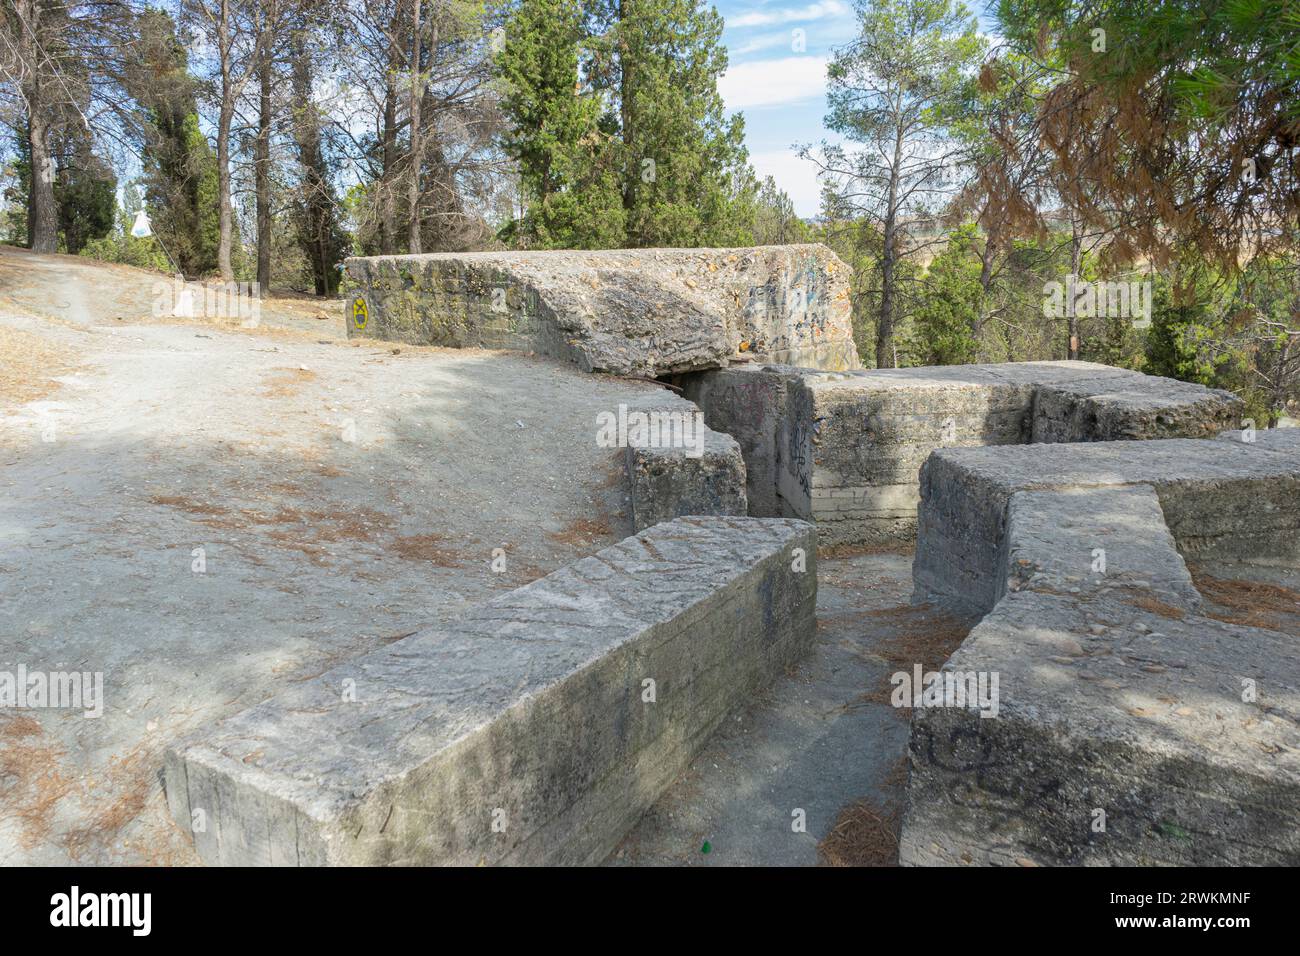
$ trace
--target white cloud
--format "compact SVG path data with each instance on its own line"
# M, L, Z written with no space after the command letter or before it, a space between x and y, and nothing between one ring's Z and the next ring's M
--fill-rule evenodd
M821 0L801 8L781 8L766 12L758 12L743 14L726 20L726 26L730 28L747 28L795 22L807 22L847 14L851 9L840 0Z
M794 56L780 59L754 61L732 66L719 79L718 86L727 108L733 110L793 103L820 96L825 91L827 58L816 56Z
M806 218L815 216L819 213L821 188L817 175L818 169L815 163L799 158L794 149L752 153L749 160L760 180L771 174L778 186L790 196L798 215Z
M730 58L737 59L754 52L781 47L792 49L792 37L790 31L782 31L774 33L760 34L741 44L729 47L728 51Z

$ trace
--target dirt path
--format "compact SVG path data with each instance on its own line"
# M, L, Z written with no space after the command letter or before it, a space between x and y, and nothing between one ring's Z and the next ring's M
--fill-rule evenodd
M98 719L67 709L0 710L0 863L193 862L186 839L166 819L157 775L162 747L191 728L259 702L282 686L409 633L470 602L526 582L630 532L614 455L594 445L596 412L663 394L656 388L593 376L516 354L357 345L291 330L119 322L99 311L83 323L89 302L134 302L137 276L116 283L116 270L92 270L94 285L62 256L45 271L25 252L28 269L21 290L0 283L0 302L46 296L63 314L55 319L0 303L0 329L38 338L59 356L45 395L35 400L0 397L0 671L102 673L106 706ZM505 550L505 570L491 568L496 548Z
M176 281L170 277L124 265L108 264L77 256L36 254L21 248L0 244L0 308L78 327L163 322L174 323L173 308L178 298ZM346 337L340 303L307 296L275 295L257 303L259 326L272 329L294 329L334 340ZM193 310L193 319L202 325L221 317L215 315L204 316L203 286L189 284L197 302ZM209 307L219 301L210 297ZM216 290L214 283L205 288Z

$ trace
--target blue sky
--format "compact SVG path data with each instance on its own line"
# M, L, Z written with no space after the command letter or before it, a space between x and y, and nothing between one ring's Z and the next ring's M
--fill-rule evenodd
M728 49L730 66L719 87L729 110L744 113L750 160L760 178L770 174L793 200L799 216L817 215L820 193L813 164L798 159L794 145L819 142L831 136L822 126L825 113L825 69L832 50L847 43L856 34L856 21L851 0L713 0L727 25L722 38Z

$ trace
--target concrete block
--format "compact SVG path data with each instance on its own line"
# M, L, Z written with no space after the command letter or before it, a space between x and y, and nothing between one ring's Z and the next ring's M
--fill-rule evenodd
M1166 438L1210 438L1240 423L1241 403L1228 393L1170 379L1129 373L1120 378L1111 377L1040 386L1035 392L1032 442L1067 442L1153 439Z
M1117 600L1089 603L1070 596L1024 591L1010 594L976 628L944 667L952 673L995 672L999 675L998 717L983 719L975 709L929 706L914 710L909 745L910 770L900 848L902 865L1298 865L1300 858L1300 655L1294 637L1194 616L1175 621ZM1258 680L1259 699L1244 703L1242 679Z
M825 246L810 244L745 248L456 253L347 259L344 267L359 287L349 308L349 334L439 346L523 349L573 362L585 370L650 376L727 366L734 360L755 360L831 369L860 367L851 327L848 268Z
M950 448L936 451L921 470L917 549L914 564L915 601L935 603L966 616L990 612L1003 590L1003 565L995 559L1005 545L1008 500L1015 491L1133 485L1150 485L1158 496L1165 522L1181 553L1201 558L1290 566L1300 559L1300 450L1230 442L1174 439L1143 442L1122 441L1071 445L1050 444L989 448Z
M906 865L1296 865L1300 860L1300 650L1293 636L1208 618L1182 557L1186 552L1239 562L1300 567L1295 532L1300 514L1300 445L1285 437L1264 442L1175 440L941 450L924 466L914 596L981 619L943 669L955 683L974 673L998 688L995 714L946 701L913 710L909 748L910 770L899 860Z
M1242 403L1229 393L1091 363L1034 362L883 370L820 371L771 367L758 371L705 373L691 394L711 424L738 437L750 471L749 490L752 509L758 501L765 512L815 521L824 544L846 544L909 540L917 533L918 471L931 453L940 448L1211 436L1238 422ZM852 491L860 504L855 510L828 504L827 490ZM763 383L745 388L743 382Z
M638 532L657 523L687 516L724 515L743 516L747 514L745 463L738 443L730 436L706 429L701 453L696 455L692 449L677 447L627 447L626 460L634 527Z
M767 367L750 364L684 376L680 379L685 397L699 406L709 427L715 431L728 434L738 442L745 463L747 504L751 515L759 517L784 517L777 493L777 471L778 465L777 438L785 413L785 387L790 374L778 367Z
M998 601L1008 592L1030 589L1077 595L1088 600L1126 594L1149 596L1167 606L1187 612L1200 608L1202 601L1166 523L1159 499L1152 486L1142 484L1107 488L1073 488L1056 491L1022 491L1013 493L1008 500L1006 532Z
M205 824L193 834L200 856L209 864L578 864L599 862L689 761L721 720L812 647L816 573L814 529L802 522L752 518L690 518L664 523L466 613L453 627L428 630L356 659L196 735L167 753L165 783L170 810L186 832L196 818Z

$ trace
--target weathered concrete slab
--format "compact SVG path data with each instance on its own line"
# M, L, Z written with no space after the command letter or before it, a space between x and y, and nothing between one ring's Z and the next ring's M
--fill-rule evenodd
M1240 424L1242 403L1230 393L1172 379L1147 375L1090 363L1040 363L1064 367L1068 377L1054 379L1047 376L1035 387L1031 441L1037 443L1157 439L1164 438L1209 438L1228 427ZM1085 366L1083 371L1069 369L1071 365Z
M593 435L598 447L623 449L622 463L634 532L660 522L687 516L747 516L745 463L739 445L731 436L709 429L697 405L665 389L656 400L621 403L597 413Z
M634 530L639 531L661 522L688 516L747 516L745 464L738 443L730 436L705 428L698 447L628 447L626 457Z
M1294 636L1192 616L1177 621L1114 600L1091 604L1073 597L1025 591L1008 595L975 629L943 669L955 673L990 671L999 673L999 714L993 719L956 707L919 708L913 712L907 806L899 845L903 865L1296 865L1300 860L1300 658ZM1256 680L1258 699L1243 702L1243 680Z
M943 669L948 675L996 674L999 696L995 718L965 706L923 706L913 710L908 798L899 858L905 864L1259 865L1300 863L1300 649L1294 636L1207 618L1180 552L1192 551L1300 568L1295 522L1300 518L1300 445L1277 439L1260 443L1182 440L942 450L923 468L921 526L914 569L915 598L984 617ZM1249 501L1254 512L1207 528L1198 523L1209 514L1233 513L1236 501Z
M168 754L165 787L177 823L192 831L200 857L212 864L286 864L588 863L601 860L692 757L722 718L812 646L816 577L814 529L802 522L743 518L690 518L662 524L468 612L454 629L425 631L346 664L214 727Z
M794 369L743 364L730 369L682 377L684 395L704 411L706 423L714 430L728 434L739 442L746 469L746 487L748 506L754 516L787 517L777 493L779 460L777 439L786 410L786 385Z
M726 366L733 360L748 359L830 369L861 367L852 335L847 267L825 246L810 244L744 248L474 253L356 258L346 260L346 270L358 288L348 307L349 333L426 345L519 349L557 357L591 370L622 374L653 375Z
M1300 449L1260 443L1174 439L1153 441L940 449L930 456L921 471L917 550L914 564L915 600L937 603L958 614L979 615L990 612L1003 591L1003 563L995 558L1006 545L1008 501L1016 491L1149 484L1159 497L1164 520L1182 553L1208 559L1291 566L1300 558Z
M711 427L731 434L740 442L748 468L751 514L798 517L816 522L823 544L908 540L915 534L919 468L933 450L950 447L1212 436L1240 421L1241 402L1230 393L1090 363L1034 362L904 369L827 372L771 367L764 369L731 368L691 376L686 391L699 405Z
M1223 440L1255 445L1263 449L1279 451L1288 451L1300 449L1300 427L1289 427L1260 430L1249 432L1239 428L1223 432L1218 437Z
M1202 601L1164 519L1159 499L1151 485L1133 485L1114 488L1076 488L1057 491L1022 491L1012 494L1008 502L1005 548L999 600L1009 591L1031 589L1075 595L1090 600L1126 592L1153 597L1167 606L1189 611L1199 608Z

